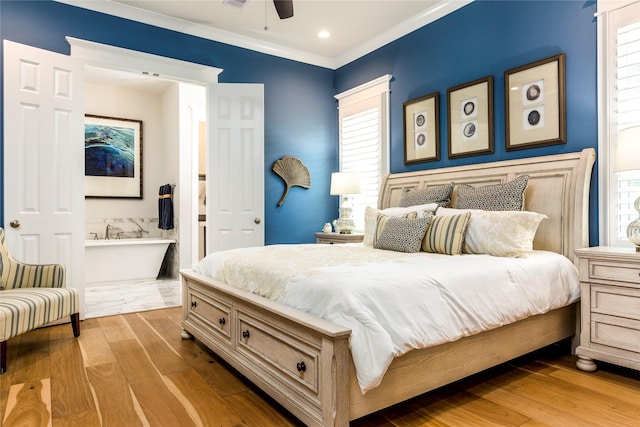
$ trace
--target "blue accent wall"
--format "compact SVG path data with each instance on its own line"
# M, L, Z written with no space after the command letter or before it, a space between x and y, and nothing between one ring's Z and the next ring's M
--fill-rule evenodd
M335 76L336 91L341 92L385 74L394 75L390 87L391 135L390 166L393 173L580 151L588 147L597 148L597 73L595 1L490 1L478 0L337 70ZM566 83L567 139L565 144L506 152L505 145L504 71L561 53L566 53ZM451 160L447 159L447 89L490 75L494 77L494 154L481 155ZM403 102L434 92L440 93L440 161L409 165L404 165ZM598 244L597 173L594 168L591 187L590 214L590 244Z
M222 68L221 83L264 83L265 90L265 243L313 242L313 232L337 216L337 198L329 196L329 176L337 167L337 113L334 95L388 73L393 75L391 86L391 172L398 172L579 151L584 147L597 147L597 109L595 1L476 1L451 14L334 71L300 63L50 1L1 1L0 6L0 34L2 38L65 54L70 52L65 36L73 37ZM566 53L567 144L507 152L505 148L504 71L560 53ZM488 75L494 76L495 154L447 160L447 140L446 89ZM403 162L403 102L436 91L440 92L441 161L407 166ZM278 208L276 204L284 189L283 181L271 172L271 164L283 155L298 156L311 171L312 183L310 190L293 187L284 205ZM591 245L597 244L597 190L594 170L591 194ZM4 224L3 210L4 184L0 180L0 224Z

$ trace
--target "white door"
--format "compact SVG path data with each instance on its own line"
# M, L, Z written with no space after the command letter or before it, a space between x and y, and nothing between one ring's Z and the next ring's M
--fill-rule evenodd
M207 152L207 235L206 239L207 253L234 248L260 246L264 244L264 86L260 84L211 84L209 88L209 134Z
M4 40L4 213L7 244L16 259L30 263L60 263L66 266L66 285L80 289L83 302L84 274L84 191L83 185L84 167L83 132L83 64L71 57Z

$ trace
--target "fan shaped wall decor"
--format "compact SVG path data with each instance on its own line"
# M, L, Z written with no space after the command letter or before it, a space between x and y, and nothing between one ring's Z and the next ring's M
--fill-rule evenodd
M291 187L296 186L302 187L306 189L310 188L311 182L310 174L307 167L297 158L290 156L284 156L273 163L272 170L283 179L286 185L285 191L277 204L278 206L282 206Z

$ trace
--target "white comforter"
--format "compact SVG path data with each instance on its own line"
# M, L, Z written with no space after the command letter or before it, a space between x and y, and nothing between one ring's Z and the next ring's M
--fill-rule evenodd
M225 283L263 296L329 320L352 330L350 345L359 384L363 393L377 386L394 357L402 355L412 349L432 346L471 335L570 304L579 298L579 282L576 268L567 258L551 252L535 251L526 258L502 258L485 255L450 256L425 253L408 254L375 249L366 245L349 244L345 245L281 245L231 250L211 254L193 267L195 271Z

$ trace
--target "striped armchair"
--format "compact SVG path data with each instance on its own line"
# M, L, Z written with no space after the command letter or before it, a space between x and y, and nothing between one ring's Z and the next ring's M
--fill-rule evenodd
M5 242L5 230L0 227L0 373L4 373L6 369L7 341L11 338L70 315L74 336L78 337L80 333L79 324L79 292L75 289L65 287L65 273L64 266L59 264L26 264L15 260L9 252Z

